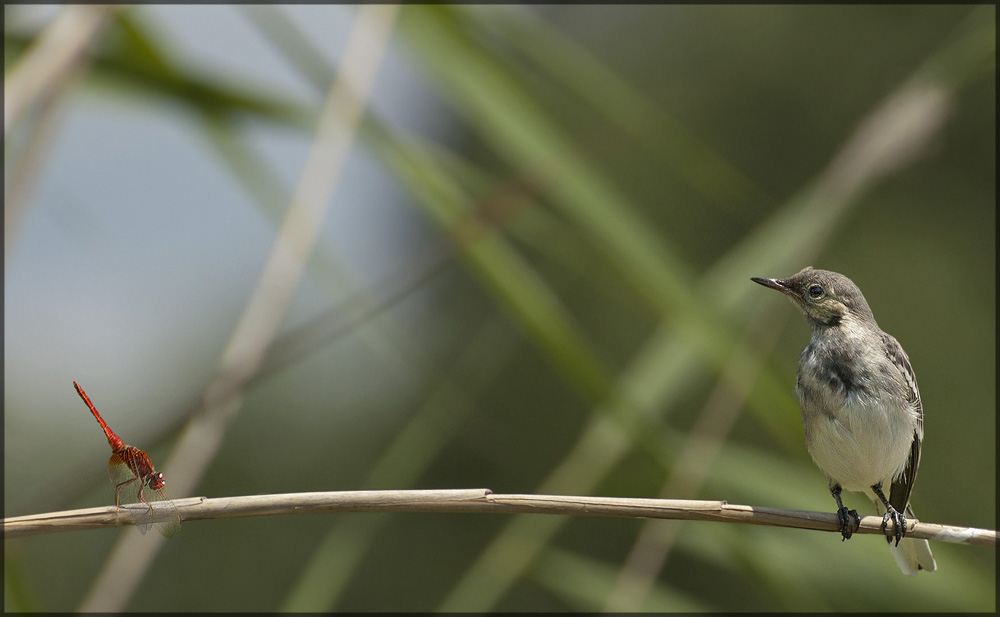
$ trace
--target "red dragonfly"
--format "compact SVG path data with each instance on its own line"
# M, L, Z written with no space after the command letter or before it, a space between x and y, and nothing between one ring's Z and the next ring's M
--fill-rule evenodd
M103 429L113 453L108 464L109 478L115 491L116 507L127 507L133 515L140 533L145 534L154 523L163 536L170 537L179 531L180 521L176 507L168 498L164 489L165 481L163 474L155 470L146 452L125 444L107 425L83 389L74 381L75 388ZM137 504L145 504L144 509Z

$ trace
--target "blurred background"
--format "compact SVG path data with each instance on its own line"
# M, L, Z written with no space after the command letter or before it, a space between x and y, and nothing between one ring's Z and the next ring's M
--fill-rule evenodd
M785 277L808 265L846 273L862 288L882 328L900 339L918 375L926 416L923 455L912 504L921 521L996 529L995 349L996 205L995 6L384 6L367 16L352 6L139 6L68 14L88 54L14 114L12 101L40 71L28 62L46 28L69 8L6 5L5 20L4 516L110 505L106 439L71 387L76 379L124 441L149 451L176 498L358 489L489 488L495 492L686 498L833 513L826 481L807 455L793 389L796 358L810 337L804 320L785 299L750 282L750 276ZM995 611L995 550L932 542L939 571L905 578L880 538L730 524L580 517L395 513L281 516L187 522L163 545L126 527L5 540L5 611L64 611L97 607L134 610L483 611ZM242 395L196 458L174 451L191 434L252 298L301 176L328 91L341 71L351 30L366 18L388 30L388 41L349 155L337 171L314 249L260 361L237 386ZM847 506L875 514L863 495L849 494Z

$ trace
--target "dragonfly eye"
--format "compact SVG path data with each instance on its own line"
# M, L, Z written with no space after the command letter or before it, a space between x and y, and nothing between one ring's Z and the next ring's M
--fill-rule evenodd
M148 484L149 487L154 490L158 490L164 486L165 486L165 480L162 473L156 472L150 476Z

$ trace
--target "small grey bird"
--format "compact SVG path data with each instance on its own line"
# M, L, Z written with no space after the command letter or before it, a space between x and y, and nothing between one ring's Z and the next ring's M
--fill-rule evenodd
M856 510L848 510L841 501L842 489L866 493L883 517L882 528L885 532L890 522L894 528L886 533L891 551L903 573L911 576L921 569L931 571L937 567L927 540L906 538L905 517L915 517L908 503L919 463L923 430L923 412L917 384L909 359L897 340L880 329L862 293L850 279L838 273L808 267L787 279L751 278L755 282L786 294L804 315L812 331L811 340L799 357L795 392L801 407L807 450L828 479L830 491L837 504L843 540L849 539L861 522ZM882 491L889 488L889 499Z

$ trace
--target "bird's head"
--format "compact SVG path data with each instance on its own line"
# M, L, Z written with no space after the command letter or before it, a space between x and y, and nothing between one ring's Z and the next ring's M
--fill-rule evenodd
M847 317L864 322L875 323L872 312L860 290L848 277L835 272L806 267L795 275L781 279L753 277L753 281L764 286L780 291L790 298L804 315L811 326L835 326Z

